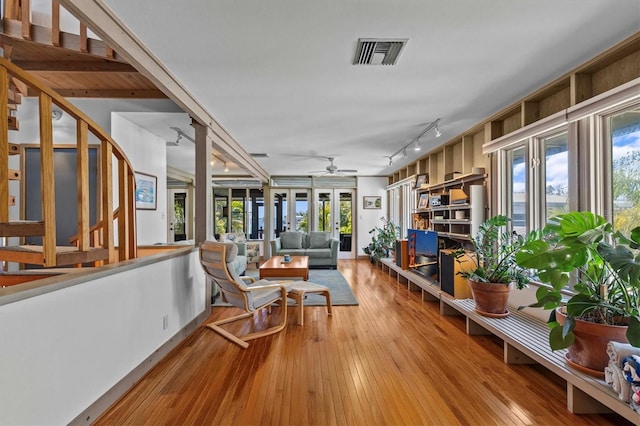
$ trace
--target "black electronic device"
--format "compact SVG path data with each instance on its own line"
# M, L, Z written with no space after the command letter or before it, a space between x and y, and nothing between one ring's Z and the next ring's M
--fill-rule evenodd
M449 195L445 194L437 194L439 195L434 195L430 196L430 205L433 206L437 206L448 205L449 203Z

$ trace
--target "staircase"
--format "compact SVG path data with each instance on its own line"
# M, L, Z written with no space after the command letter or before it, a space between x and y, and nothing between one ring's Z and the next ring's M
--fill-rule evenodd
M135 224L135 181L134 172L125 154L106 132L85 114L52 89L6 59L0 57L0 237L42 236L42 246L20 244L0 247L0 261L39 265L49 267L101 262L111 263L136 257ZM10 210L12 199L9 193L9 180L20 178L20 171L9 170L9 156L19 154L19 146L9 142L9 133L12 128L9 114L11 97L15 101L16 90L11 88L27 88L28 93L37 94L38 99L42 219L37 221L10 220ZM54 105L76 120L78 203L78 230L75 246L56 246L56 223L54 154L52 115ZM99 238L91 238L92 226L89 222L89 190L88 155L90 134L100 141L100 186L99 191L100 217ZM118 239L116 252L114 238L114 191L118 200ZM118 183L114 189L114 179ZM94 224L93 235L97 231Z

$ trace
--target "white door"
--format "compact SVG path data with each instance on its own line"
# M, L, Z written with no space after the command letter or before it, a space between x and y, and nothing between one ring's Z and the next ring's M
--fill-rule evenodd
M356 259L356 244L354 232L356 228L354 212L355 190L351 189L315 189L315 204L314 209L315 213L314 230L328 232L330 232L332 237L340 240L340 246L338 254L338 258L343 259Z

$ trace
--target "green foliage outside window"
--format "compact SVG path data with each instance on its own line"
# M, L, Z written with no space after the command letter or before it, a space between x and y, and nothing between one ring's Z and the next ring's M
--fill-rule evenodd
M613 162L613 186L614 208L614 228L627 236L634 227L640 223L640 151L632 151Z

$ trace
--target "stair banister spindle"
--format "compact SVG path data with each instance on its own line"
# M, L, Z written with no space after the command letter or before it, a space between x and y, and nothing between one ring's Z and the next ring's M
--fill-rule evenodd
M9 153L8 130L8 103L7 99L8 85L8 78L6 69L0 67L0 222L5 223L9 221L9 176L8 161Z
M45 267L56 266L56 229L55 196L54 156L53 141L52 108L52 98L45 93L41 92L39 96L40 149L41 180L42 219L44 223L43 250L44 261L43 263Z
M113 150L112 145L105 140L101 141L101 163L102 183L101 187L102 203L102 223L103 221L102 234L103 248L107 249L109 254L107 263L112 263L115 261L114 242L113 207L113 164Z
M90 227L89 206L89 198L84 194L89 194L89 158L88 135L88 127L86 122L79 120L77 122L77 146L76 150L77 158L77 167L78 219L78 243L77 245L80 251L87 251L90 247L90 240L89 231Z

